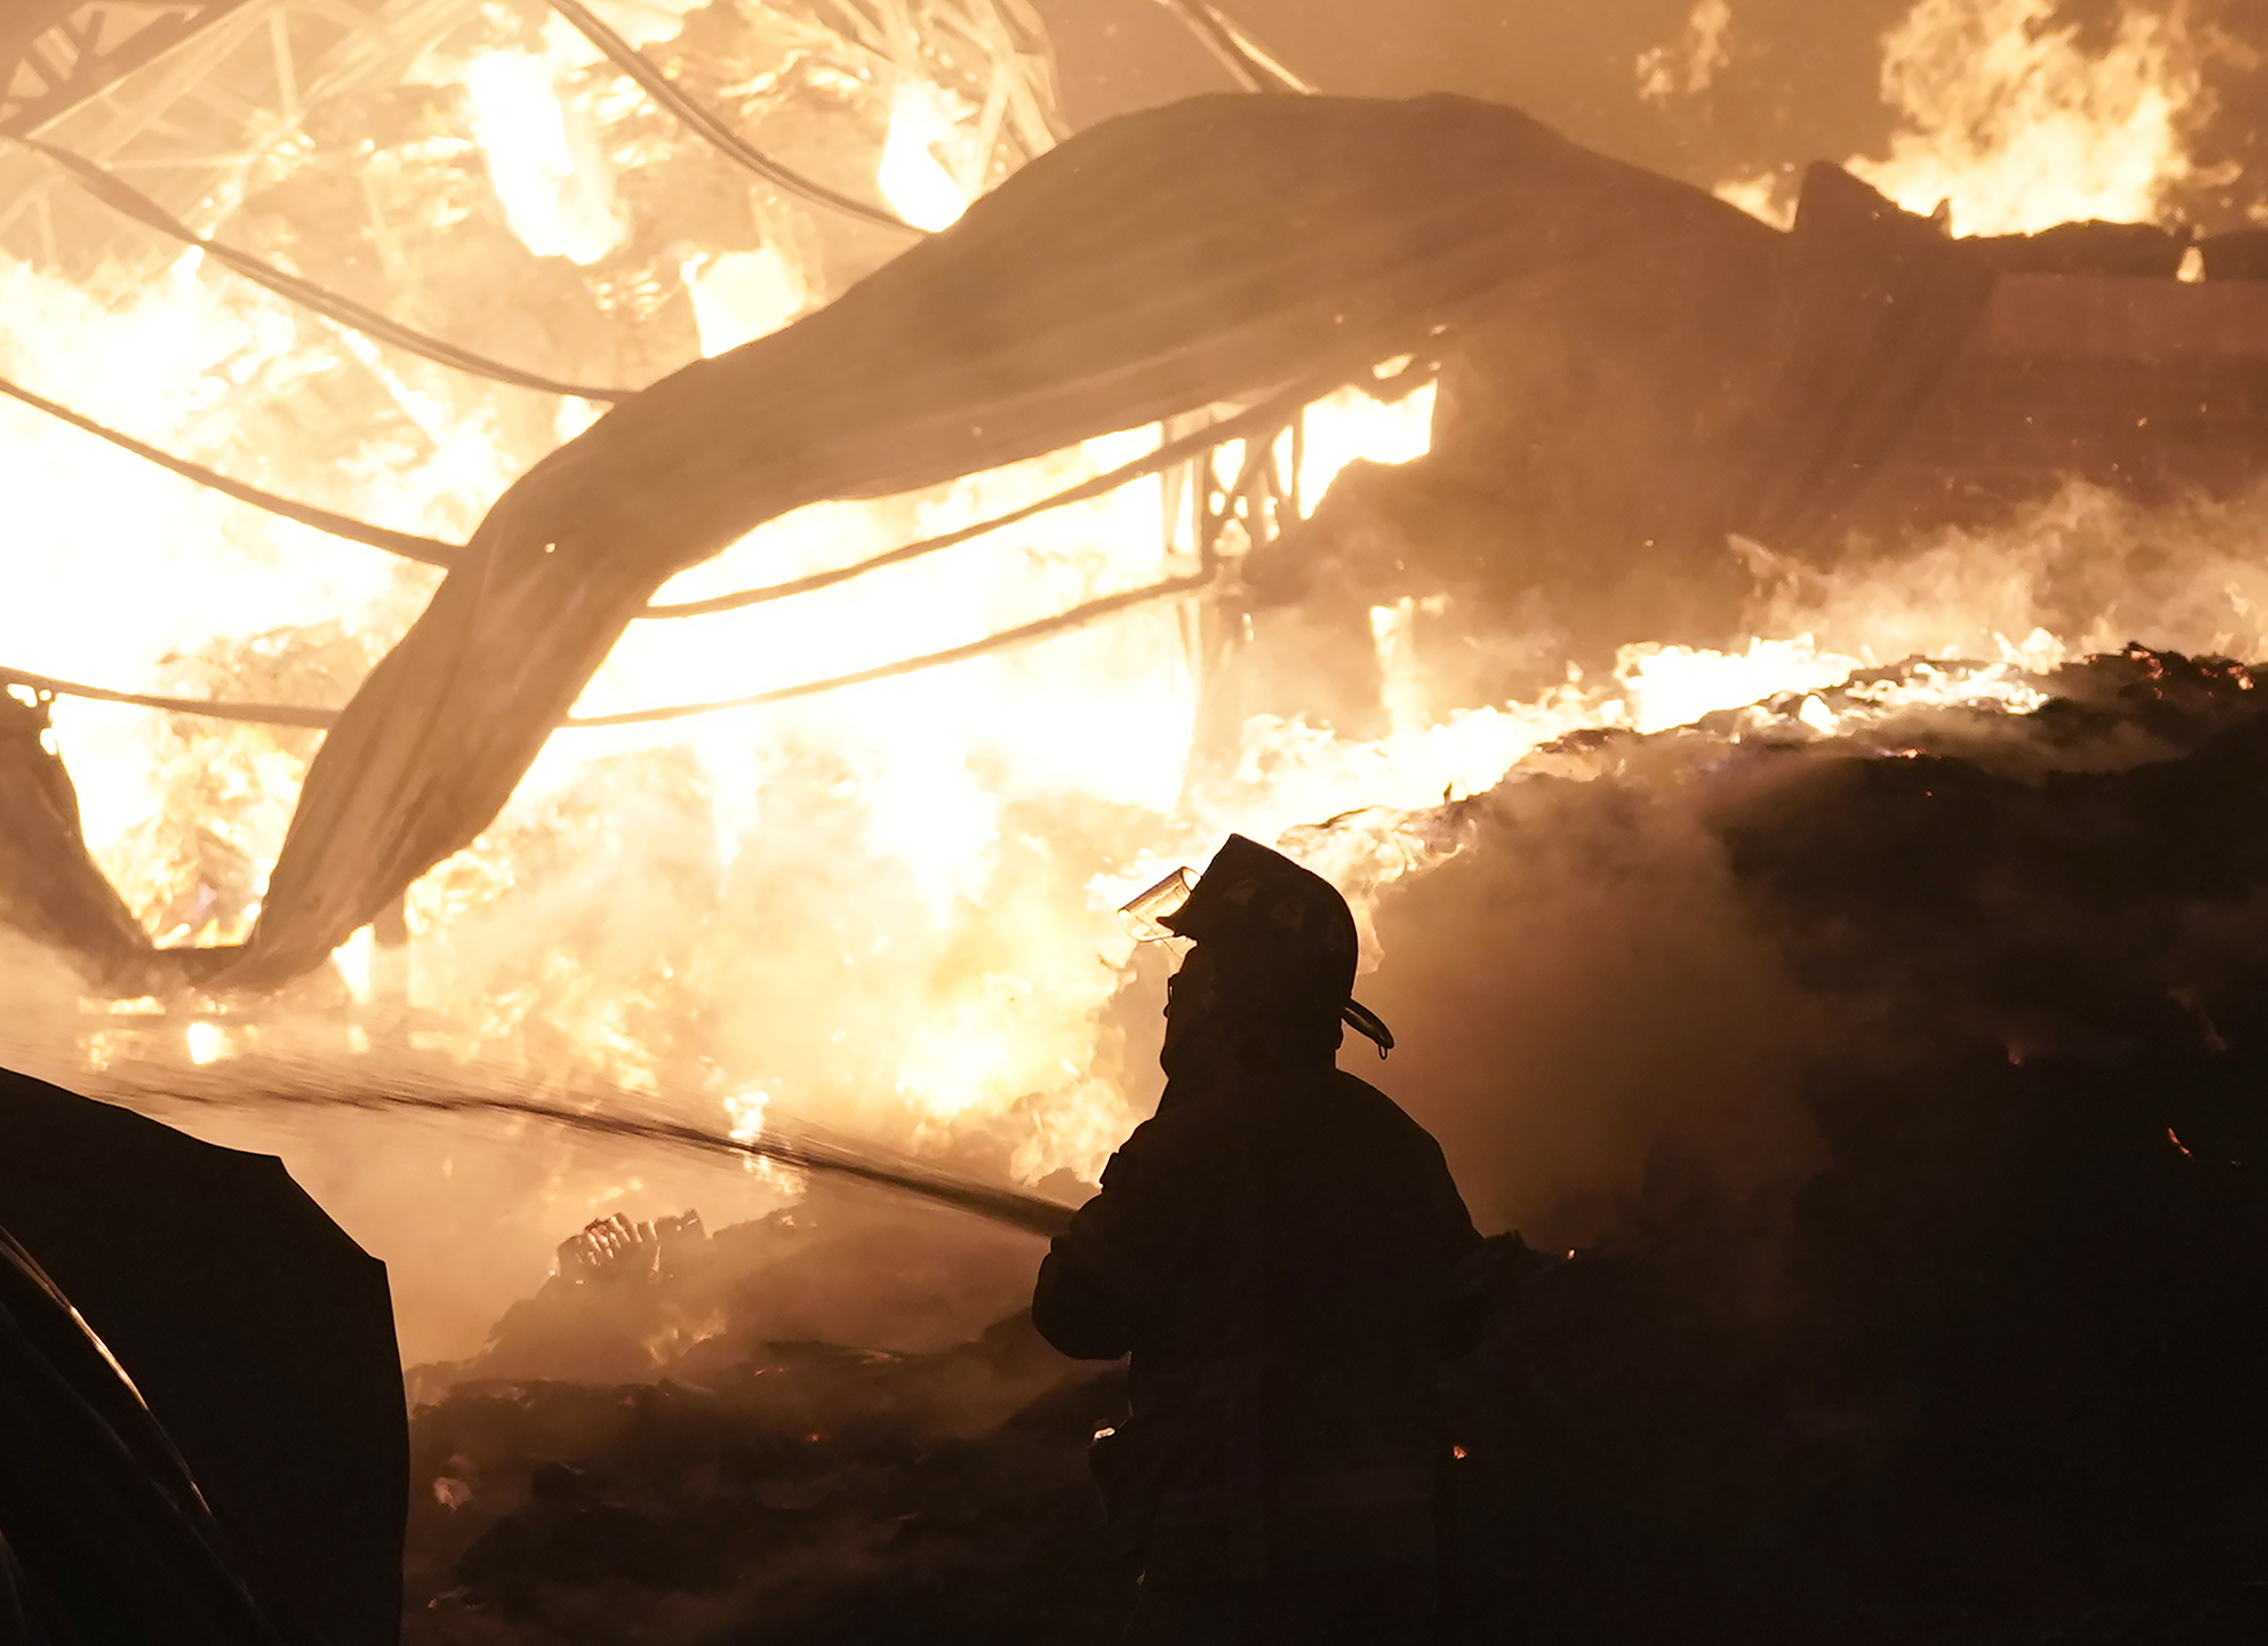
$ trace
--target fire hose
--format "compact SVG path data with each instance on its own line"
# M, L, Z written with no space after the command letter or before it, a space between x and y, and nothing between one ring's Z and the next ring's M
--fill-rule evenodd
M99 1093L108 1100L137 1104L172 1102L212 1108L390 1111L448 1115L485 1115L526 1120L582 1134L752 1161L758 1160L909 1195L1024 1232L1051 1237L1065 1228L1074 1208L1020 1189L959 1176L845 1144L762 1133L747 1137L635 1110L619 1091L588 1095L608 1108L581 1107L523 1093L413 1086L396 1078L379 1084L342 1084L323 1075L261 1070L257 1090L246 1091L241 1074L228 1084L195 1085L195 1076L171 1076L163 1089L128 1086Z

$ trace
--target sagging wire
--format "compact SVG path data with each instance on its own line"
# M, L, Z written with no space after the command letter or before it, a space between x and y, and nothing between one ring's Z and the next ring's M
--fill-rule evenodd
M1049 511L1094 499L1203 455L1225 442L1281 426L1287 417L1329 390L1311 383L1272 396L1246 410L1166 443L1139 459L1005 514L941 535L903 545L850 565L749 590L696 601L648 606L637 615L642 618L672 618L716 614L822 589L877 570L961 544Z
M628 399L637 391L569 383L515 367L416 330L315 283L277 268L246 252L202 236L146 195L86 158L35 138L0 133L44 158L86 193L121 213L202 252L231 270L297 305L351 329L441 365L506 384L563 396L614 404Z
M1166 443L1138 460L996 518L806 577L705 600L647 607L639 617L692 616L737 609L837 585L865 573L948 548L1057 508L1093 499L1215 450L1228 440L1272 433L1299 410L1328 392L1331 385L1312 379L1229 417ZM784 702L957 662L1059 634L1125 609L1193 593L1215 580L1221 561L1208 549L1197 572L1093 600L1060 613L947 648L857 671L737 698L564 720L561 729L652 723ZM356 522L264 493L159 452L1 380L0 391L230 496L349 538L438 565L459 547ZM73 698L233 721L322 729L335 724L342 709L196 698L122 691L0 665L0 685L24 688L43 696ZM1415 358L1402 370L1368 385L1381 398L1395 398L1432 374L1432 361Z
M1042 639L1135 607L1189 594L1213 580L1210 568L1186 577L1167 579L1089 602L1057 614L952 647L836 676L801 683L736 698L567 719L559 723L563 730L658 722L784 702L939 667ZM69 697L229 720L321 729L335 725L342 709L188 698L114 690L0 666L0 686L16 686L51 697Z
M70 698L246 723L323 729L335 722L339 710L254 702L240 703L115 690L0 665L0 687L26 690L42 698Z
M100 424L0 376L0 393L182 477L234 499L343 540L362 543L423 564L446 568L461 550L461 546L362 521L285 498L222 475L204 466L180 458Z
M1189 594L1212 582L1216 570L1211 568L1094 600L1061 613L955 646L860 671L728 699L597 716L570 718L563 725L573 728L652 723L736 709L761 706L854 686L964 661L1062 633L1130 608Z
M1197 457L1223 443L1279 425L1289 414L1328 390L1312 384L1278 395L1240 413L1163 445L1139 459L1017 509L947 534L907 544L850 565L775 584L696 601L650 605L636 615L641 618L679 618L726 612L829 587L868 572L947 549L1054 510L1099 498ZM363 543L423 563L446 568L465 546L383 528L280 497L160 450L0 377L0 392L163 469L242 502L344 540Z

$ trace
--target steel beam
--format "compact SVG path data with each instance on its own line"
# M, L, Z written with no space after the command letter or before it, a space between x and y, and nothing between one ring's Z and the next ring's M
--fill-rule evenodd
M0 132L25 136L48 125L126 76L191 39L244 4L244 0L30 0L0 27Z

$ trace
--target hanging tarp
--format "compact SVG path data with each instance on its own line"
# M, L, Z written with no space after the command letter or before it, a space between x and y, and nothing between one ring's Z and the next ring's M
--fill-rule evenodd
M1852 502L1900 439L1982 314L1998 276L1986 243L1949 240L1938 222L1901 210L1868 186L1837 167L1817 164L1807 171L1771 341L1771 391L1764 416L1749 439L1744 485L1732 504L1731 526L1768 543L1795 543L1820 531Z
M1673 240L1738 213L1701 191L1586 151L1513 110L1447 96L1407 101L1219 95L1108 122L1041 158L938 234L792 327L665 378L550 456L501 498L410 633L374 671L326 740L310 774L245 959L229 977L266 987L307 970L436 862L468 844L495 815L630 620L660 583L769 520L809 502L901 493L1252 393L1306 382L1321 391L1381 359L1411 351L1506 283L1642 240Z
M1792 233L1734 212L1681 237L1617 246L1599 256L1544 271L1498 293L1446 341L1431 451L1404 464L1355 464L1341 475L1314 519L1241 562L1243 593L1253 609L1298 603L1369 646L1368 607L1442 593L1479 652L1496 636L1548 620L1557 650L1533 657L1541 676L1495 676L1473 701L1521 694L1554 679L1571 656L1587 668L1611 668L1617 647L1637 639L1715 646L1735 644L1752 574L1727 545L1734 535L1793 557L1833 553L1840 516L1899 442L1984 309L1996 274L1986 246L1948 239L1933 220L1903 211L1847 172L1821 165L1808 173Z
M1893 445L1980 306L1991 277L1966 250L1830 167L1813 174L1792 237L1695 188L1584 150L1513 110L1469 100L1216 95L1119 118L1050 151L828 307L771 336L682 369L629 399L530 471L497 502L416 623L333 723L312 767L248 945L210 960L224 985L269 988L306 971L490 822L622 633L664 580L799 506L905 492L1235 399L1319 395L1405 352L1447 358L1434 458L1394 471L1389 486L1404 513L1513 516L1552 543L1599 612L1629 614L1629 587L1682 594L1732 529L1769 538L1817 528ZM1507 542L1491 517L1462 535L1484 559ZM1616 395L1581 393L1586 359L1609 366ZM48 934L85 953L118 948L77 912L92 935ZM1567 416L1535 393L1558 359ZM1666 577L1660 557L1689 544L1705 544ZM1440 527L1434 551L1454 557L1460 534ZM1488 574L1549 581L1509 562Z

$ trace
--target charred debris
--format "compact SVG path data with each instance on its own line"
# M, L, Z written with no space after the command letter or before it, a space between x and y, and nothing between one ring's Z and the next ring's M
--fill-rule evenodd
M1751 588L1720 550L1729 531L1802 550L1994 510L2044 473L2092 472L2142 495L2252 479L2261 313L2253 242L2210 248L2203 283L2172 279L2184 247L2146 229L1962 242L1822 167L1789 233L1483 104L1209 99L1110 123L1034 162L941 234L762 343L664 377L530 470L484 521L416 628L372 672L326 736L247 948L155 952L91 860L38 708L0 699L0 913L117 994L189 981L265 990L305 972L490 821L599 661L667 575L803 502L894 492L1226 399L1313 395L1403 353L1446 389L1432 456L1390 472L1351 470L1308 523L1248 557L1229 603L1264 645L1272 610L1348 616L1379 599L1438 593L1477 632L1543 596L1566 652L1726 633ZM1429 904L1486 901L1487 865L1680 798L1796 988L1837 1030L1801 1096L1821 1155L1792 1180L1735 1190L1664 1148L1576 1251L1496 1241L1493 1329L1450 1380L1460 1625L1474 1641L2244 1641L2268 1628L2268 717L2244 666L2134 649L2059 670L2038 711L1922 710L1822 740L1787 703L1659 735L1572 739L1429 824L1460 857L1385 894L1379 919L1422 942ZM1046 1350L1016 1308L1035 1255L1027 1238L824 1187L765 1223L708 1232L694 1218L588 1230L473 1362L412 1372L405 1638L416 1642L1064 1642L1109 1637L1118 1601L1083 1462L1121 1387ZM0 1447L6 1578L50 1637L188 1587L211 1601L214 1639L259 1638L238 1613L350 1608L332 1639L387 1631L401 1449L392 1342L329 1329L341 1364L281 1391L336 1390L287 1454L242 1430L252 1370L291 1365L291 1310L264 1252L212 1251L227 1186L123 1197L100 1150L0 1156L0 1222L24 1246L8 1277L0 1417L36 1431L47 1400L87 1421L81 1462L125 1448L138 1541L107 1538L117 1504L43 1495L31 1451ZM2102 425L2025 445L2086 338ZM2194 440L2136 444L2132 395L2198 406ZM195 1297L234 1300L238 1345L177 1315ZM26 1085L23 1103L99 1132L108 1111ZM336 1267L371 1303L369 1262L323 1221ZM1506 519L1543 521L1527 558L1495 555ZM311 1523L295 1504L367 1509L370 1524ZM71 1195L108 1182L118 1215L94 1219ZM92 1351L65 1298L133 1378Z
M2257 1640L2268 1436L2264 1418L2268 1008L2258 817L2268 793L2268 714L2245 668L2134 649L2059 670L2038 711L1922 710L1841 741L1808 736L1795 712L1572 746L1432 821L1467 853L1388 898L1388 941L1497 860L1613 812L1660 804L1664 771L1717 838L1744 904L1822 1012L1865 1026L1809 1066L1804 1097L1824 1153L1793 1181L1737 1192L1665 1149L1578 1251L1492 1242L1492 1325L1479 1350L1449 1367L1459 1620L1466 1639L2230 1642ZM1040 1343L1019 1306L1034 1257L1028 1236L821 1179L799 1205L759 1223L707 1231L694 1216L587 1229L474 1362L409 1375L404 1639L412 1642L1078 1642L1112 1637L1123 1597L1085 1473L1086 1443L1123 1408L1122 1376L1066 1362ZM180 1462L137 1439L151 1480L183 1468L217 1520L195 1538L239 1587L285 1608L336 1604L334 1638L361 1638L392 1547L382 1521L294 1519L290 1504L400 1507L404 1470L389 1333L355 1348L277 1288L368 1288L376 1273L272 1167L22 1081L9 1121L47 1140L38 1169L0 1173L0 1215L124 1362ZM40 1494L18 1450L1 1473L13 1570L100 1584L122 1565L143 1598L181 1578L143 1542L89 1542L86 1506ZM8 1310L114 1434L139 1421L19 1285ZM304 1443L290 1454L254 1443L236 1397L263 1377L296 1393ZM0 1383L13 1419L45 1388L19 1354ZM177 1479L158 1521L196 1513ZM313 1571L359 1573L352 1586L308 1588ZM90 1185L112 1211L75 1218Z
M1736 1192L1666 1148L1575 1252L1493 1240L1494 1325L1478 1351L1450 1367L1461 1627L1470 1640L2242 1642L2260 1638L2268 1289L2268 945L2260 928L2268 866L2253 824L2268 801L2268 717L2247 669L2135 649L2060 670L2033 714L1931 710L1875 727L1870 746L1703 727L1561 752L1584 771L1526 775L1437 819L1470 848L1382 911L1389 938L1432 897L1470 897L1460 870L1649 799L1645 763L1672 762L1720 844L1745 904L1822 1010L1867 1023L1809 1066L1803 1098L1824 1150L1795 1181ZM842 1190L758 1224L707 1233L692 1222L594 1228L563 1249L559 1276L504 1318L480 1361L413 1373L409 1641L1064 1642L1111 1638L1122 1591L1083 1473L1086 1441L1121 1409L1122 1377L1057 1358L1009 1303L1029 1277L1030 1245Z

